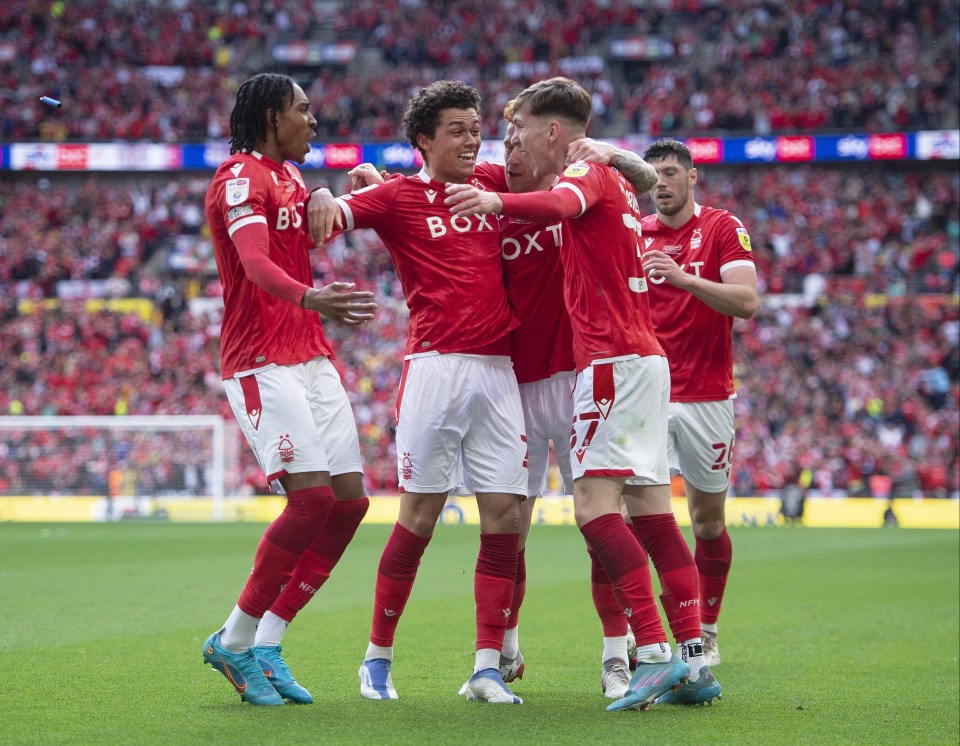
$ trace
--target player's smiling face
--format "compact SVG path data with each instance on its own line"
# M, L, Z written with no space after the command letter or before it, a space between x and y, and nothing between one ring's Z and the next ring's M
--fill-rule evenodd
M281 157L279 161L288 160L301 164L305 161L306 154L310 149L309 142L315 135L316 120L311 113L309 102L305 93L298 85L294 84L293 89L293 99L291 105L279 113L277 120L276 138Z
M532 171L533 176L538 180L551 171L553 164L550 150L549 131L550 124L547 118L534 116L525 111L515 111L513 121L516 133L513 142L527 159Z
M434 137L430 138L423 134L418 135L418 142L423 151L427 172L431 178L442 183L464 183L473 175L481 142L480 127L480 117L474 108L468 109L445 109L440 112Z
M524 193L536 190L538 186L538 180L534 177L532 166L527 158L522 154L521 149L513 144L516 130L515 125L509 124L504 138L505 158L505 172L506 180L509 190L514 193Z
M659 178L650 193L655 209L662 215L670 217L678 214L686 209L692 211L691 190L697 179L696 169L692 167L689 171L672 154L662 160L650 163L656 170Z

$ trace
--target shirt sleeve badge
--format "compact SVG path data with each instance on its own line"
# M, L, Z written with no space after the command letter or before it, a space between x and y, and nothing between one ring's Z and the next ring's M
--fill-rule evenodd
M249 194L250 180L246 178L238 178L236 179L231 179L226 182L226 198L227 204L231 206L241 204L248 198Z
M563 176L570 177L581 177L587 174L589 170L589 166L583 162L578 162L570 165L563 171Z
M752 247L750 238L745 228L736 228L736 232L740 243L743 249L747 251L752 251Z

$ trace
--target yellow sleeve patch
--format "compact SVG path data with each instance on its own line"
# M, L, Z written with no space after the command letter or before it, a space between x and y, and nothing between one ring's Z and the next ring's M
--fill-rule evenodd
M581 177L587 174L589 170L589 166L585 163L581 162L570 164L563 172L563 176L572 177Z
M736 228L737 235L740 243L744 250L748 251L752 251L752 247L750 238L745 228Z

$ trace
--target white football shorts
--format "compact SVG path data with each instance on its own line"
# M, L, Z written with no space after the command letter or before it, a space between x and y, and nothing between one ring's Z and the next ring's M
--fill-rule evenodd
M669 484L669 474L666 449L667 418L670 390L669 370L666 358L661 356L632 356L605 361L596 361L578 374L574 394L573 436L571 440L571 460L574 480L583 477L605 477L626 478L628 484L645 485Z
M230 405L243 433L273 488L279 492L277 479L290 473L329 472L332 476L353 472L363 473L356 424L350 404L337 371L327 358L319 357L304 363L292 365L272 365L225 380L224 385Z
M725 492L729 486L735 435L734 407L732 399L704 402L671 402L669 406L667 453L671 474L681 473L685 480L698 489L710 493Z
M519 388L523 411L528 450L528 479L527 496L540 497L545 490L549 465L549 442L553 442L557 463L563 482L564 494L573 494L573 481L570 452L571 427L573 419L573 391L576 380L575 373L557 373L546 379L520 384Z
M527 449L518 384L509 357L462 354L429 354L409 356L405 361L398 397L396 442L400 491L426 494L448 492L460 483L462 472L468 474L469 490L481 493L495 492L526 496L527 486Z

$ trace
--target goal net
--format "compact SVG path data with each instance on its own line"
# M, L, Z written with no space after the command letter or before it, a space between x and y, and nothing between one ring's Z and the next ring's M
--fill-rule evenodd
M216 415L163 415L159 416L68 416L0 417L0 496L51 497L105 497L105 520L133 514L152 498L206 498L213 501L213 518L223 518L223 498L239 486L226 483L226 475L239 472L234 466L239 458L239 430Z

